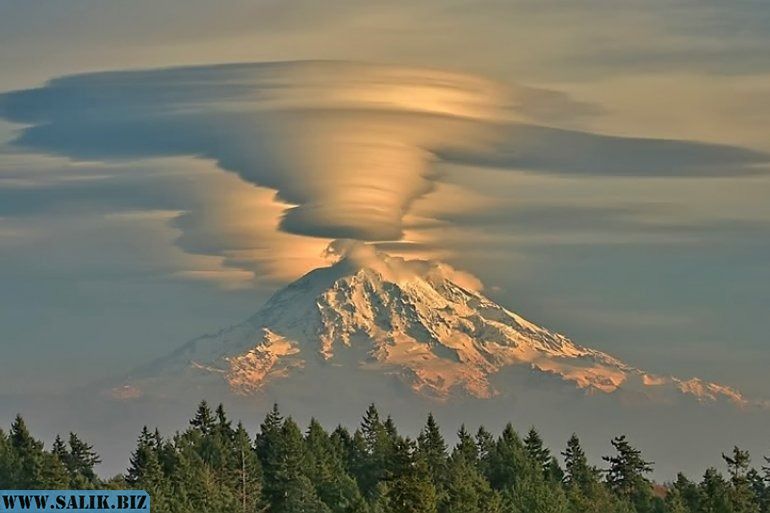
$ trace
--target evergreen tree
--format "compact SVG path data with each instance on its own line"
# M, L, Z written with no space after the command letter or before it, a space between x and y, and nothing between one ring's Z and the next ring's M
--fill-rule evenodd
M15 477L15 455L9 439L5 432L0 428L0 489L9 489Z
M370 497L374 489L383 478L388 470L388 463L393 451L393 439L380 418L379 413L374 404L370 404L363 417L360 429L354 436L352 447L353 451L351 464L353 473L360 488L365 497Z
M35 489L44 488L46 484L43 475L43 470L45 465L43 447L43 443L33 438L21 416L17 415L11 427L9 439L14 456L11 460L13 466L11 471L10 488L17 489Z
M190 506L183 511L204 511L208 513L231 513L238 510L239 506L235 491L224 485L225 481L223 476L219 474L207 463L201 457L196 447L190 443L189 439L184 436L179 440L180 446L179 466L176 472L179 476L179 481L185 502Z
M210 433L214 427L214 421L212 413L206 400L201 400L194 416L190 421L190 426L205 435Z
M564 482L568 487L573 486L584 490L586 486L596 475L595 469L591 468L588 463L587 457L576 434L573 433L567 443L565 451L562 454L565 464L565 473Z
M696 511L690 509L686 501L679 490L676 488L672 488L668 490L665 499L665 507L666 513L696 513Z
M765 476L756 469L752 468L748 473L748 477L758 505L760 513L770 513L770 482L766 480Z
M478 466L479 450L473 438L462 424L457 433L458 442L452 454L461 453L464 461L471 465Z
M347 458L347 469L356 480L359 487L367 498L370 498L376 483L373 483L375 476L370 477L370 457L367 447L367 443L360 429L356 429L350 439L346 448Z
M262 466L263 473L263 494L267 503L272 503L276 496L281 494L280 485L277 475L280 467L282 455L282 431L284 420L279 411L277 404L274 404L272 409L268 412L260 427L260 431L256 438L255 449Z
M162 470L158 457L156 440L151 432L144 426L138 438L136 450L131 454L129 467L126 478L127 483L133 487L145 490L150 495L153 512L165 512L170 511L169 504L170 487L167 479Z
M366 441L368 449L372 452L376 452L379 446L387 437L387 433L383 424L376 406L372 402L367 409L362 419L361 427L361 431Z
M235 444L235 431L232 427L231 423L227 416L222 404L220 403L215 411L215 420L212 432L210 445L211 455L211 463L215 470L219 470L224 471L229 464L233 463L233 458L237 459Z
M632 505L626 501L618 499L612 495L608 488L602 483L597 480L592 480L582 489L573 485L565 486L564 490L569 506L570 511L577 513L601 513L614 512L621 513L632 512Z
M751 468L746 475L749 482L749 485L753 493L756 504L760 513L768 513L768 488L762 475L757 469Z
M411 440L405 439L397 442L394 448L393 459L393 466L387 496L389 511L393 513L437 513L437 500L435 488L429 476L429 469L426 461L418 455L416 445Z
M206 511L211 513L230 512L238 509L240 505L237 488L232 485L235 461L231 427L221 406L217 408L217 414L212 413L206 401L201 401L194 416L190 421L190 426L176 441L178 453L177 462L178 467L174 488L175 493L180 493L193 509ZM158 457L159 449L153 435L149 435L153 439L151 443Z
M614 438L611 442L616 451L616 455L602 458L610 464L607 474L607 484L619 499L630 501L639 513L653 510L653 500L651 483L644 475L652 471L652 463L644 460L641 455L641 451L631 446L624 435Z
M684 504L686 510L695 513L700 510L700 494L697 485L685 477L683 473L678 473L676 481L673 484L671 490L679 496Z
M549 461L544 472L546 480L550 482L556 484L562 484L565 476L564 472L555 456L551 456Z
M707 469L699 486L700 497L699 498L699 512L708 513L734 513L732 507L729 495L729 486L720 473L714 468Z
M476 442L478 458L478 464L480 469L487 479L489 479L490 471L490 461L495 448L495 441L493 435L482 426L480 426L476 434Z
M505 511L518 512L528 512L558 513L567 511L568 503L561 485L561 471L556 463L552 469L551 455L536 430L532 428L523 442L508 423L497 443L492 461L492 482L502 490L503 507Z
M759 500L755 496L751 481L749 478L750 464L750 456L748 452L737 447L734 447L732 455L728 456L723 453L722 456L727 465L730 478L730 483L729 496L732 508L735 513L759 513Z
M531 427L527 435L524 440L524 444L526 451L534 465L540 470L546 478L550 477L551 467L551 457L550 450L546 448L542 439L537 431L534 427Z
M350 473L350 466L352 451L352 437L349 431L345 427L338 425L330 435L330 440L334 451L337 456L344 464L346 471Z
M164 440L157 428L153 434L154 445L162 471L167 476L172 476L175 471L178 464L178 456L174 441L170 440Z
M448 462L445 490L439 501L439 513L497 513L501 511L501 500L499 494L493 490L478 468L476 463L476 446L472 439L462 427L458 434L460 439Z
M368 511L371 513L391 513L391 509L389 503L390 486L388 481L380 481L372 492L367 500Z
M230 421L227 417L223 404L220 402L215 411L215 416L216 418L214 426L214 430L224 438L229 439L233 439L235 432Z
M227 467L233 457L234 447L234 432L224 410L223 406L219 404L213 416L205 401L200 404L194 418L190 422L190 428L186 433L195 449L205 464L210 467L216 479L221 480L227 479Z
M417 445L419 456L425 463L427 467L429 476L437 491L438 496L441 497L444 488L446 484L447 472L447 446L441 433L438 425L431 412L429 415L425 426L418 436Z
M766 465L762 466L762 477L764 485L764 493L761 500L763 513L770 513L770 458L766 457L764 458Z
M344 463L331 438L316 420L312 419L305 438L307 461L307 476L315 486L317 495L329 508L332 512L337 513L366 511L367 505L360 493L354 479L346 472Z
M238 509L241 513L253 513L259 511L262 506L262 470L260 461L251 443L250 437L241 422L233 432L233 451L231 455L231 464L229 468L230 486L236 491L235 495L237 499Z
M126 480L130 486L136 486L142 479L148 466L148 462L154 454L154 441L147 427L148 426L144 426L137 440L137 447L132 453L129 458L129 467L127 471Z
M59 462L65 463L69 457L69 453L67 449L66 443L64 442L59 434L57 434L52 445L51 453L57 457L61 461Z
M270 504L270 511L274 513L320 513L330 511L317 495L314 485L304 473L308 461L306 456L303 437L297 425L290 417L284 421L276 446L269 449L266 470L265 495Z
M41 487L47 489L67 489L71 488L69 481L69 477L66 469L59 459L50 452L45 452L43 456L43 460L42 483ZM98 489L102 484L97 481L88 489Z
M279 411L278 405L274 404L271 410L266 416L260 427L260 431L256 438L255 447L258 456L263 465L267 462L270 450L275 448L281 435L281 431L283 423L283 418Z
M158 430L142 429L125 475L102 482L94 470L100 459L92 447L72 432L66 442L58 435L49 452L31 435L22 418L17 416L7 434L0 429L0 488L96 488L119 489L128 485L149 491L154 513L188 513L196 510L208 513L704 513L768 513L770 464L759 471L752 468L749 453L736 447L729 455L722 455L730 475L728 480L711 467L697 486L680 473L666 491L665 500L655 497L647 475L652 466L623 436L611 440L616 454L604 459L610 464L603 483L600 471L590 464L577 436L571 436L564 451L564 472L533 428L522 441L509 423L497 439L481 426L474 439L462 425L450 456L436 420L430 415L416 442L401 438L390 416L384 422L373 405L369 407L354 435L339 425L330 436L318 422L312 419L304 435L292 419L283 419L276 406L267 414L253 445L242 423L234 427L220 404L213 413L203 401L186 431L165 439Z
M383 424L385 431L387 439L391 444L395 444L395 442L399 437L398 431L395 423L392 417L389 414Z
M514 488L519 484L530 477L535 471L534 467L519 436L509 422L504 429L487 458L487 477L492 487L497 490L504 490L510 488Z
M92 446L83 441L74 433L70 433L68 442L69 448L64 463L70 478L70 487L76 489L92 489L98 486L98 479L94 469L95 465L101 462L100 456L94 451Z
M517 484L503 491L503 507L506 512L525 513L567 513L569 504L562 488L546 481L542 476L534 473L529 473L519 478Z
M51 452L44 455L44 480L47 484L47 487L53 489L65 489L70 487L70 476L65 466L65 463L69 456L66 445L58 434L52 446Z

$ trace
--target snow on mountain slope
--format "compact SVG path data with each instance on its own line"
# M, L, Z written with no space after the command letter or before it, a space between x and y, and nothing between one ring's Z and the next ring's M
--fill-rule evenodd
M278 380L291 379L292 373L307 366L337 366L340 373L346 370L336 357L341 348L362 347L366 356L354 362L359 369L394 375L416 393L444 401L456 395L490 398L503 393L492 384L493 377L505 368L521 367L553 377L589 393L610 394L629 389L652 398L683 394L704 402L727 401L743 406L748 402L737 390L695 378L688 380L651 374L630 366L605 353L575 344L566 337L537 326L478 293L476 280L441 263L391 257L363 244L350 244L340 251L340 260L332 266L314 270L274 294L260 310L247 321L212 336L201 337L142 370L113 392L113 396L134 398L160 381L182 375L224 381L232 392L247 396Z

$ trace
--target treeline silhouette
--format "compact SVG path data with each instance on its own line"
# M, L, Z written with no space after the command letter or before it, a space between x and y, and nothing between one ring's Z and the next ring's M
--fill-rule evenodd
M400 435L391 417L382 418L373 404L366 410L359 428L352 432L341 426L329 433L314 419L304 433L290 417L283 418L276 405L266 416L256 437L252 437L240 423L234 426L221 405L213 411L202 401L185 431L169 437L143 428L125 474L101 481L93 467L101 461L93 448L72 432L65 441L58 436L49 451L31 435L22 418L18 415L7 434L0 429L0 489L81 489L140 488L150 492L153 513L177 512L246 513L602 513L770 513L770 465L759 470L752 468L749 453L736 447L730 455L722 455L728 473L725 478L716 468L709 468L698 483L679 474L675 482L663 486L652 483L648 477L653 465L622 435L611 440L615 453L603 458L605 469L591 466L575 434L568 440L560 461L545 445L534 427L522 438L509 423L498 437L481 427L474 435L461 426L455 447L449 448L432 414L416 440Z

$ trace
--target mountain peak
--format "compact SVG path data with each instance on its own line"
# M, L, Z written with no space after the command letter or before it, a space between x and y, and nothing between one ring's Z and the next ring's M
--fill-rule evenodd
M482 284L474 277L441 262L405 259L380 252L370 245L349 241L334 241L327 251L334 264L314 270L275 293L250 320L214 335L197 339L140 372L130 387L141 390L142 382L156 384L177 374L223 380L234 394L251 395L298 372L333 372L364 371L392 376L418 394L443 401L460 396L486 399L507 393L503 376L509 372L531 372L592 394L628 393L653 399L670 400L671 396L686 395L705 402L726 401L742 405L748 402L734 389L696 379L688 380L659 376L636 369L603 352L578 345L566 337L539 326L495 303L481 293Z
M457 270L445 263L428 260L409 260L380 251L375 246L357 241L349 240L335 240L327 247L325 255L335 263L330 268L342 275L359 275L363 277L375 277L381 281L398 284L418 280L424 280L430 283L437 284L447 281L452 281L469 290L477 291L483 289L483 284L473 275ZM306 277L324 269L309 272Z

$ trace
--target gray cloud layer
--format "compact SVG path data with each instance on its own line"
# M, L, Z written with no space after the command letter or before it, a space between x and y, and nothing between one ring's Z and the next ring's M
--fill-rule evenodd
M497 147L495 151L482 154L452 151L444 152L441 157L451 161L500 168L512 168L557 174L574 174L599 176L704 177L766 174L770 168L770 156L764 153L734 146L665 139L619 137L539 126L518 124L507 126L502 137L505 143Z

